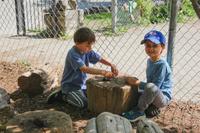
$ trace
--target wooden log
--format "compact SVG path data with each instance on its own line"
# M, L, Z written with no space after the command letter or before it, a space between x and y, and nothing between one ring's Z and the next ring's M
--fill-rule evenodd
M85 132L88 133L131 133L132 131L132 127L130 122L126 119L118 115L113 114L108 112L104 112L99 115L98 115L96 119L94 118L90 119L85 129Z
M18 79L18 85L20 90L21 88L22 92L27 93L30 97L40 94L42 94L45 89L47 89L48 76L46 72L43 70L39 69L37 70L29 71L21 75Z
M131 108L132 108L134 103L135 105L137 101L134 101L134 98L139 94L135 94L137 93L137 91L133 91L134 89L137 90L136 88L132 88L131 90L131 86L125 84L125 79L122 77L114 78L110 80L106 81L104 81L102 77L97 77L89 79L88 79L86 83L87 85L88 106L88 108L91 112L95 113L99 113L107 111L107 112L111 112L116 114L120 114L123 112L127 111Z

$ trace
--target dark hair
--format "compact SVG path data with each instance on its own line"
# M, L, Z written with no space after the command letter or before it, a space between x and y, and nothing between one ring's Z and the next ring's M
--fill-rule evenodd
M88 41L90 43L95 42L96 38L95 40L95 35L93 31L90 29L86 27L81 27L83 28L79 28L74 34L74 42L76 43L80 43Z

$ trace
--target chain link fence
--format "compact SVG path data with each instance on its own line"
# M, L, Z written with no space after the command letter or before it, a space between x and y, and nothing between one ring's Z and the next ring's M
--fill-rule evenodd
M152 29L160 30L168 38L170 29L169 25L170 15L170 5L168 1L164 0L159 0L155 1L149 0L145 1L139 0L79 0L68 0L64 1L52 0L5 0L0 2L0 48L0 61L15 62L17 61L39 67L45 67L47 70L58 66L62 68L68 50L74 45L73 40L73 34L76 29L83 26L87 26L95 32L97 40L94 47L103 57L107 58L116 64L121 73L125 73L137 77L142 80L145 80L145 70L147 57L144 51L144 46L139 44L145 34ZM193 119L200 110L199 104L200 100L200 49L199 42L200 44L200 22L195 13L189 0L178 1L178 8L179 6L177 21L176 33L174 45L173 64L172 66L174 79L173 96L177 106L173 111L166 107L165 111L171 111L172 117L167 116L163 117L163 123L177 124L183 128L188 127L192 131L196 132L200 129L199 125L200 118L196 117L197 123L193 123ZM185 122L186 117L182 109L190 109L190 105L195 106L196 110L189 113L187 117L190 121L189 127ZM175 120L177 110L182 110L181 121ZM167 56L167 49L163 55ZM98 64L96 67L105 67ZM184 103L182 108L180 102Z

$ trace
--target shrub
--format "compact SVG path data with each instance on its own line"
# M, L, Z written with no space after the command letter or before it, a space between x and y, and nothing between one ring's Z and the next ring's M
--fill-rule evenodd
M196 15L191 2L189 1L191 0L182 0L182 3L180 9L178 13L178 22L184 22L188 20L188 18L192 17L196 17L194 16Z
M145 24L149 24L150 22L150 18L153 7L154 6L152 0L144 0L146 1L142 0L136 0L137 5L136 10L139 10L140 14L140 19L139 17L138 23Z
M150 22L154 24L155 23L162 23L167 21L169 17L169 9L167 4L164 5L156 6L153 7L150 17Z

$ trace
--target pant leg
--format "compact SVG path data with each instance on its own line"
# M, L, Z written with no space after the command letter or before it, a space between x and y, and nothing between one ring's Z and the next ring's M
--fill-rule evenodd
M87 99L83 91L81 90L77 90L75 91L71 91L67 94L63 94L63 101L64 101L76 107L81 108L86 108L88 103Z
M148 107L152 102L156 107L160 108L165 106L169 104L169 100L167 98L155 84L151 83L147 83L145 87L144 91L139 98L138 104L138 108L142 111L143 111L148 108Z
M158 92L158 93L154 100L152 104L156 106L157 108L161 108L166 106L169 105L170 101L167 96L164 95L160 90L160 88Z

